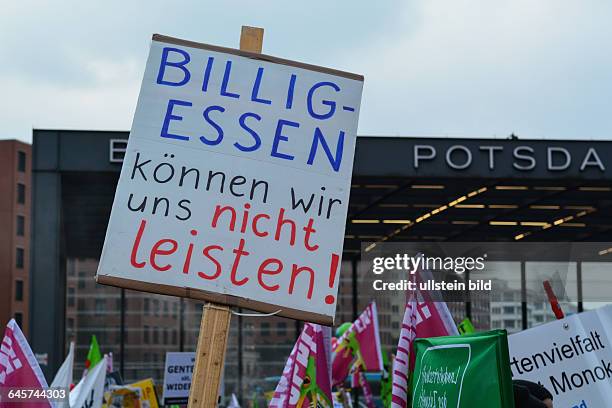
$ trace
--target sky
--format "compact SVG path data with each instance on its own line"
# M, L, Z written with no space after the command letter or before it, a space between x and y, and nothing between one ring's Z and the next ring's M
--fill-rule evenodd
M493 137L504 138L513 133L521 138L574 139L612 139L612 2L605 0L386 0L378 1L311 0L298 2L282 0L116 1L35 1L4 1L0 18L0 137L31 141L31 128L129 130L153 32L200 42L237 48L242 24L265 28L263 51L268 54L363 74L365 79L358 135L388 136Z

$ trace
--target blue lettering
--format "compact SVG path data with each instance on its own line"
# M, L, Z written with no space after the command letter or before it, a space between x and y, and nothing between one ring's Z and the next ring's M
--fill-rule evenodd
M296 79L297 78L295 74L292 74L290 80L289 84L287 97L286 102L286 109L290 109L292 108L294 92L295 85Z
M257 120L257 121L261 121L261 116L255 113L247 112L240 116L239 121L240 126L250 134L253 138L255 142L252 146L243 146L236 142L234 144L235 147L244 152L249 152L257 150L261 145L261 140L258 134L248 126L245 122L247 117L251 117Z
M312 104L313 95L316 90L324 86L333 88L337 92L341 91L340 90L339 86L331 82L319 82L311 87L308 93L307 98L307 108L309 113L313 118L322 120L332 117L335 112L336 108L336 102L327 100L322 100L320 104L324 105L331 107L328 112L321 114L314 112Z
M222 141L224 134L223 129L215 122L210 118L210 112L215 111L224 112L225 108L216 105L212 105L205 109L203 112L204 119L217 131L217 138L213 140L210 140L203 136L200 136L200 141L207 145L218 145Z
M173 109L175 105L184 106L192 106L192 102L170 99L168 102L167 108L162 127L160 137L181 140L187 140L191 139L187 136L173 134L168 132L169 125L171 120L182 121L183 117L178 115L173 115Z
M313 164L319 142L319 140L334 171L338 172L341 164L343 152L343 148L345 132L340 130L338 142L336 149L335 158L332 154L328 144L321 130L317 127L315 131L313 142L308 159L307 164L311 165Z
M202 88L202 91L205 92L207 91L211 72L214 60L214 57L209 57L207 63L204 73Z
M277 124L274 138L272 147L271 156L280 158L288 160L293 160L294 156L278 152L278 146L281 141L288 141L288 137L283 135L282 132L283 128L285 125L297 128L299 128L299 123L294 122L280 119Z
M258 95L264 70L264 68L263 67L259 67L257 73L255 81L253 87L251 97L251 101L270 105L271 104L271 100L263 99L259 98Z
M159 84L171 86L182 86L186 84L190 79L190 72L185 66L190 62L190 58L189 54L185 51L177 48L168 47L164 47L162 52L162 56L159 70L157 78L157 83ZM164 80L164 76L166 67L167 66L178 68L183 71L184 76L182 80L178 82L173 82ZM181 54L183 57L183 61L173 62L168 62L168 56L170 52Z
M227 60L221 86L220 95L222 96L226 96L238 99L240 96L239 94L228 92L227 89L230 78L232 62Z

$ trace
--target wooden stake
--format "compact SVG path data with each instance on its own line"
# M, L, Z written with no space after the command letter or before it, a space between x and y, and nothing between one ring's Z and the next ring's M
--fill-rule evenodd
M242 26L240 41L240 50L245 51L256 53L261 53L262 49L264 30L263 28L254 27L246 26Z
M231 313L228 306L207 303L204 307L198 340L194 370L189 397L189 408L212 408L217 406L219 387L224 363L227 340L229 332Z
M231 312L228 306L208 303L204 306L198 339L194 370L188 404L189 408L213 408L217 406L219 389L224 363L231 316ZM263 28L243 26L241 31L240 50L257 53L261 53L263 40Z

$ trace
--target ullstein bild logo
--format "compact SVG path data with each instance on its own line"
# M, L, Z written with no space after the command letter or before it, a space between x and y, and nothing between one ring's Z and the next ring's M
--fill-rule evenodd
M394 270L403 271L414 274L419 270L454 272L460 275L468 271L481 271L485 269L485 264L486 254L479 257L454 257L426 256L423 254L418 254L414 256L406 254L396 254L395 256L389 257L376 257L373 259L372 270L374 274L379 275L386 271Z

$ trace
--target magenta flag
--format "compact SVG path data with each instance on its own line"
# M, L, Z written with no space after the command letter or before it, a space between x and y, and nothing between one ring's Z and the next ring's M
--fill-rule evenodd
M372 302L366 308L358 318L342 336L337 341L335 345L332 366L332 385L341 384L349 374L350 370L353 365L361 371L366 372L377 372L383 370L383 364L376 303Z
M306 323L290 354L269 406L271 408L303 408L313 406L324 408L332 408L332 399L328 359L327 355L329 347L324 344L331 337L323 331L326 329L319 325Z
M47 383L32 351L24 335L14 319L11 319L7 325L5 330L4 337L0 346L0 388L8 388L48 389ZM54 407L48 401L21 403L4 401L0 401L1 408L22 408L26 406L29 408L45 408Z
M359 384L362 389L364 395L364 399L368 408L376 408L374 401L373 395L369 384L363 372L359 371L358 376Z
M440 294L417 290L410 292L406 304L397 350L392 369L392 408L403 408L407 407L410 374L414 367L415 356L412 350L414 338L422 338L446 336L459 334L451 314L445 302L441 301L435 301L431 299L441 299ZM431 274L427 271L420 271L410 277L413 282L419 282L430 279Z
M354 366L350 374L351 376L351 388L361 388L364 396L364 398L367 408L376 408L372 391L364 373Z

